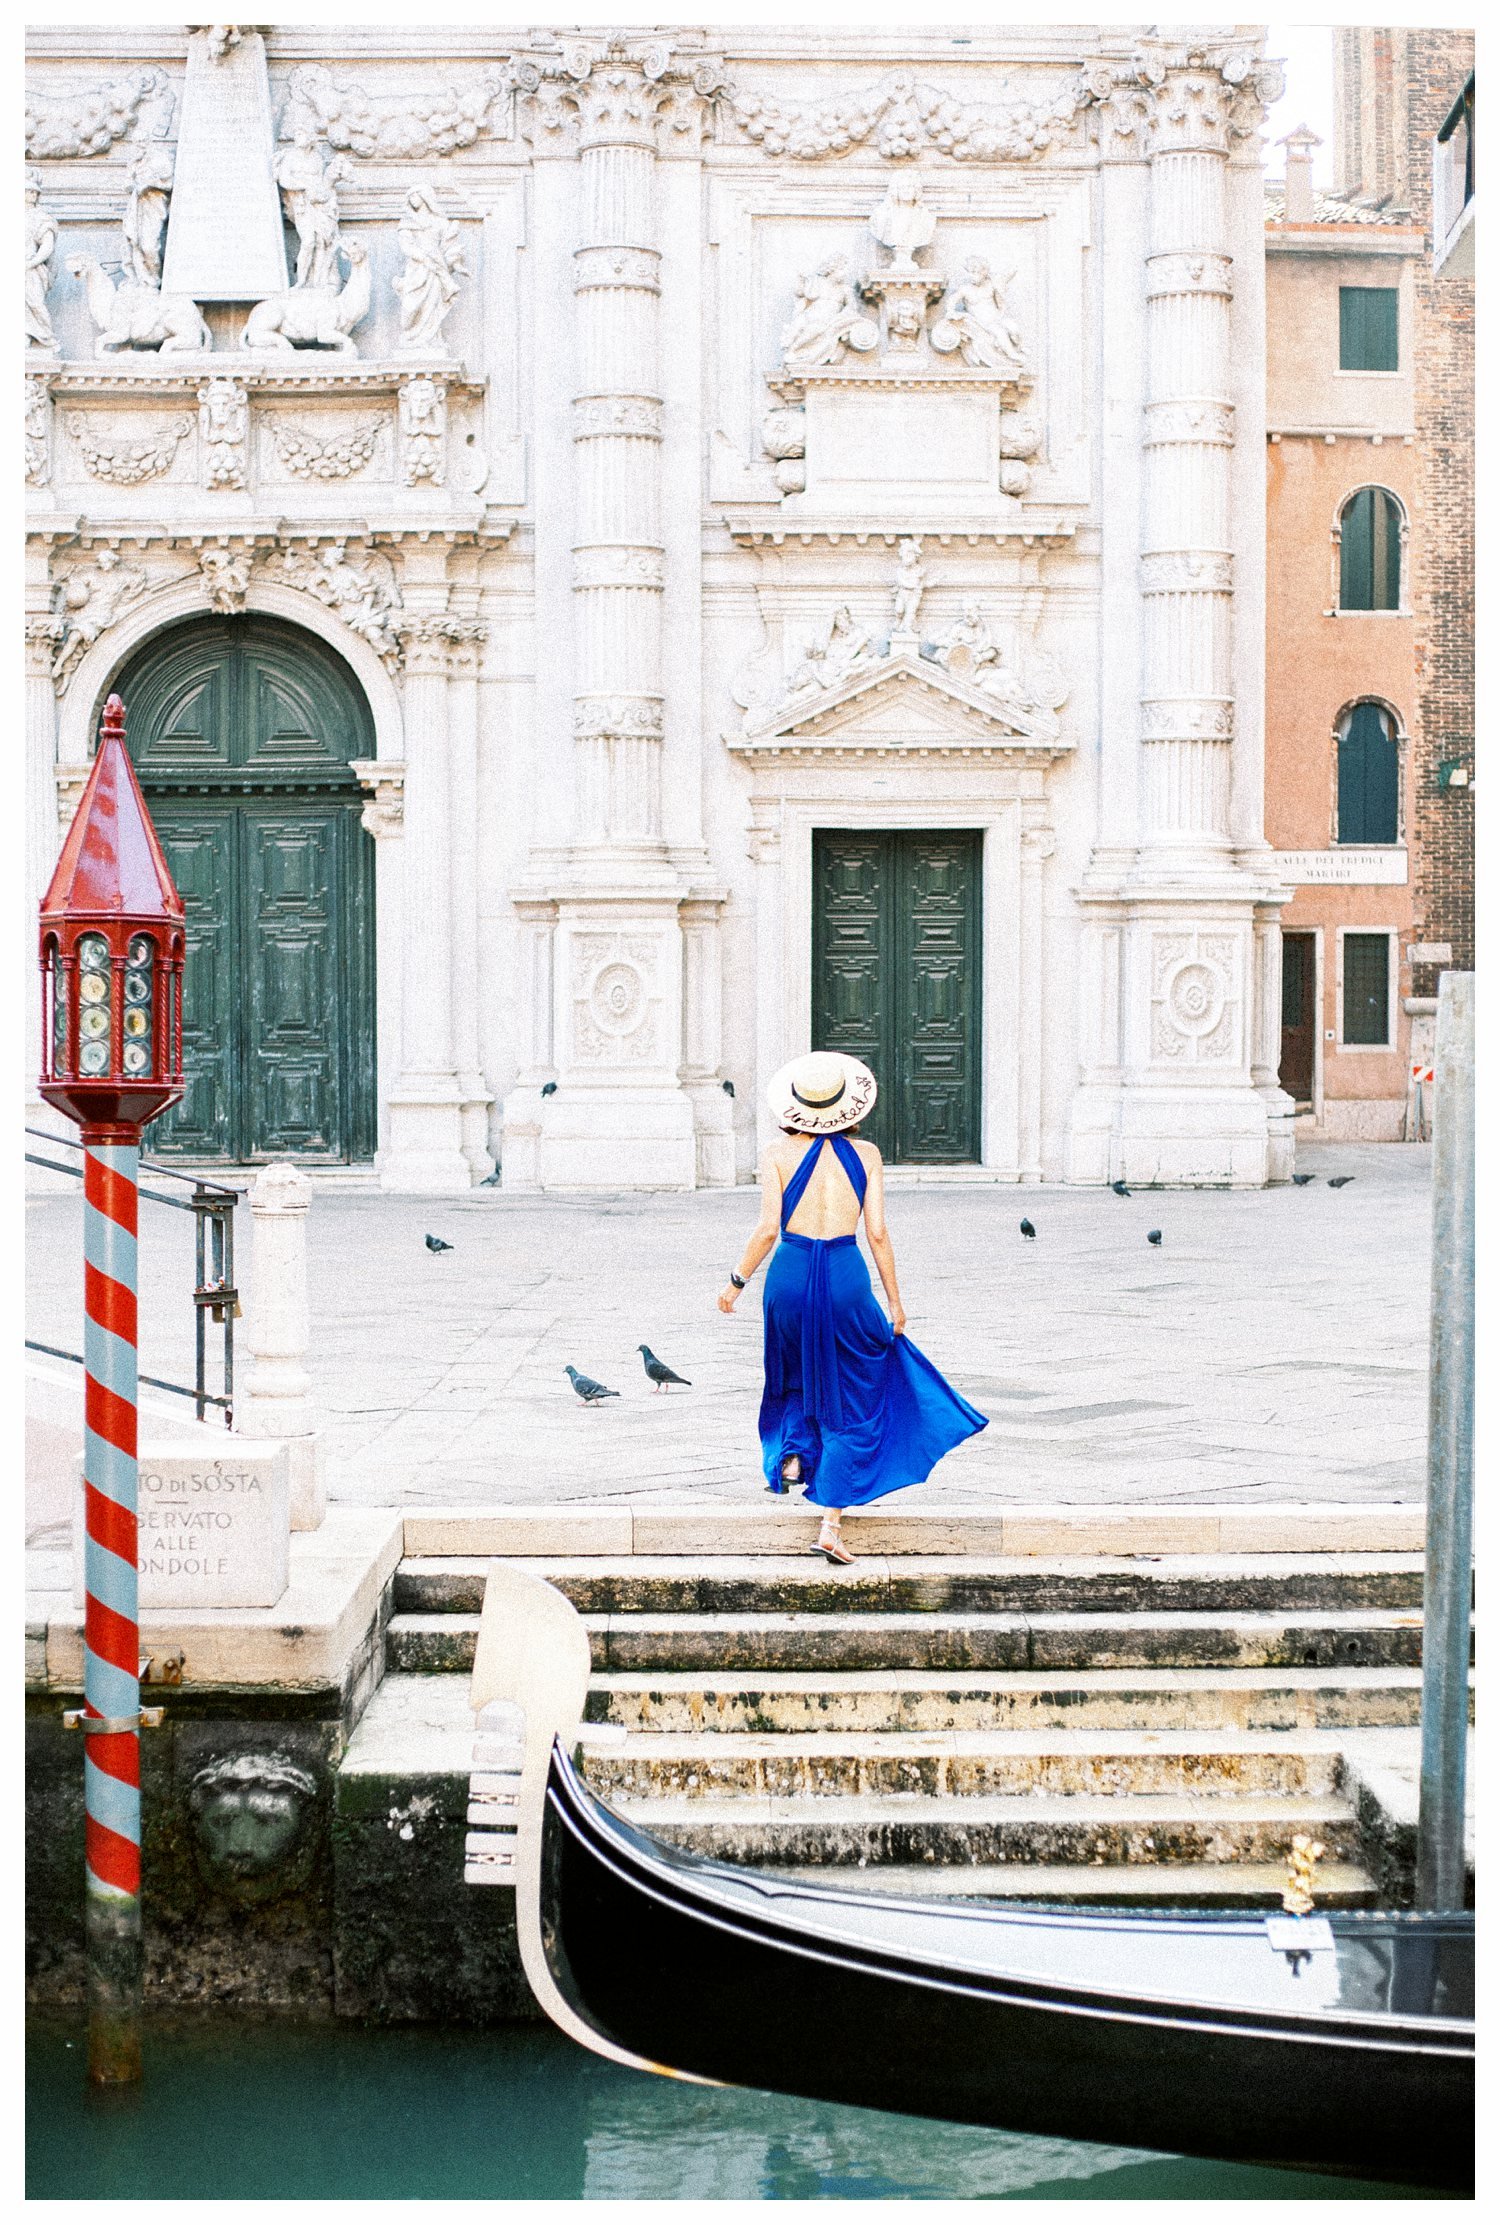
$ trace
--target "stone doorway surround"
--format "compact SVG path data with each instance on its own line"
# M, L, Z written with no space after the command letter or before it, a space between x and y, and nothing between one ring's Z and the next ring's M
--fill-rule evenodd
M1046 785L1047 764L1073 747L1048 717L1003 707L925 659L905 652L887 657L811 707L792 705L725 741L750 778L750 853L756 865L756 1102L759 1144L770 1139L763 1092L772 1072L811 1046L812 885L814 833L819 829L966 829L981 834L981 1166L1001 1179L1040 1180L1043 1049L1043 870L1055 844Z

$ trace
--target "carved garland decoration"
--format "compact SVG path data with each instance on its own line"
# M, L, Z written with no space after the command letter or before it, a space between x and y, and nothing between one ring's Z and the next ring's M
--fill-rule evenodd
M178 418L161 425L154 433L136 439L106 442L91 427L86 415L71 412L66 419L67 429L77 445L92 476L117 486L134 486L161 475L171 468L178 446L192 428L192 418Z
M32 159L73 159L106 153L125 137L164 138L170 127L174 104L166 73L160 68L143 68L92 91L56 93L28 91L25 107L25 135L27 154Z
M1073 83L1036 99L1012 92L983 105L967 103L899 71L864 91L796 108L754 91L731 92L721 106L731 124L771 155L807 161L840 156L866 146L886 160L905 161L936 150L956 161L1025 160L1044 152L1071 126L1080 105L1079 87Z
M474 143L490 126L491 109L512 81L506 71L492 68L464 87L448 85L420 98L402 95L373 98L357 87L335 85L327 67L309 62L292 71L280 134L289 139L299 123L306 123L332 147L364 158L439 157Z
M320 439L304 426L274 416L269 421L270 433L282 462L294 475L302 479L345 480L363 469L371 460L381 427L381 419L375 418Z

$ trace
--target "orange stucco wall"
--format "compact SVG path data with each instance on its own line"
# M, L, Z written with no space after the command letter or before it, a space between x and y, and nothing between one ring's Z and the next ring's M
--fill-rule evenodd
M1272 437L1268 449L1267 508L1266 834L1276 851L1330 851L1336 836L1336 724L1353 700L1373 696L1394 712L1401 743L1401 837L1412 844L1410 725L1414 707L1413 619L1403 612L1338 614L1338 550L1334 532L1341 506L1354 490L1373 483L1390 489L1406 511L1408 544L1421 527L1413 506L1418 481L1416 452L1407 436L1316 431ZM1323 1100L1406 1099L1409 1023L1400 1006L1411 981L1405 954L1413 916L1413 859L1405 885L1351 886L1302 885L1282 914L1283 932L1320 928L1319 1025ZM1343 928L1396 932L1396 1038L1390 1051L1345 1047L1338 1041L1339 932ZM1307 392L1308 318L1336 326L1338 282L1350 283L1347 265L1329 256L1282 267L1268 259L1268 346L1273 368L1278 354L1296 357L1305 423L1314 415L1316 397ZM1342 395L1331 388L1321 422L1330 431L1340 421ZM1387 283L1383 269L1364 282Z

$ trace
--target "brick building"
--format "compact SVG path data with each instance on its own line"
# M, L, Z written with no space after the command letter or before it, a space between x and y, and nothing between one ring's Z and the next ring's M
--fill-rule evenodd
M1336 31L1334 191L1313 190L1311 133L1288 135L1286 184L1268 189L1267 254L1268 379L1267 830L1295 895L1284 912L1282 1082L1315 1134L1389 1140L1413 1132L1412 1069L1429 1059L1439 971L1473 965L1473 455L1472 282L1471 39L1457 33L1361 29ZM1434 169L1443 204L1433 219Z
M1423 232L1429 252L1414 269L1413 346L1422 528L1414 550L1412 592L1417 680L1412 773L1417 862L1413 926L1419 945L1448 945L1452 959L1415 965L1411 991L1420 1006L1435 996L1441 963L1469 969L1474 963L1473 778L1475 744L1473 661L1474 510L1473 246L1467 230L1467 253L1442 255L1455 226L1443 210L1439 240L1433 222L1433 178L1447 169L1438 141L1462 110L1461 143L1472 146L1474 34L1453 28L1366 28L1335 30L1335 184L1342 194L1361 205L1398 215Z

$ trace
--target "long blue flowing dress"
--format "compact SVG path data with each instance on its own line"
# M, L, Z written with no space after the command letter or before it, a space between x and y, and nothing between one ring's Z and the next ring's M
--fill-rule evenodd
M987 1425L987 1419L956 1392L906 1335L896 1335L876 1300L853 1233L825 1240L792 1233L788 1227L824 1148L831 1144L863 1207L867 1177L859 1154L847 1137L836 1135L812 1142L784 1188L780 1239L767 1275L763 1298L765 1387L758 1421L766 1477L780 1491L782 1464L794 1454L800 1458L807 1499L832 1509L858 1506L926 1479L941 1456Z

